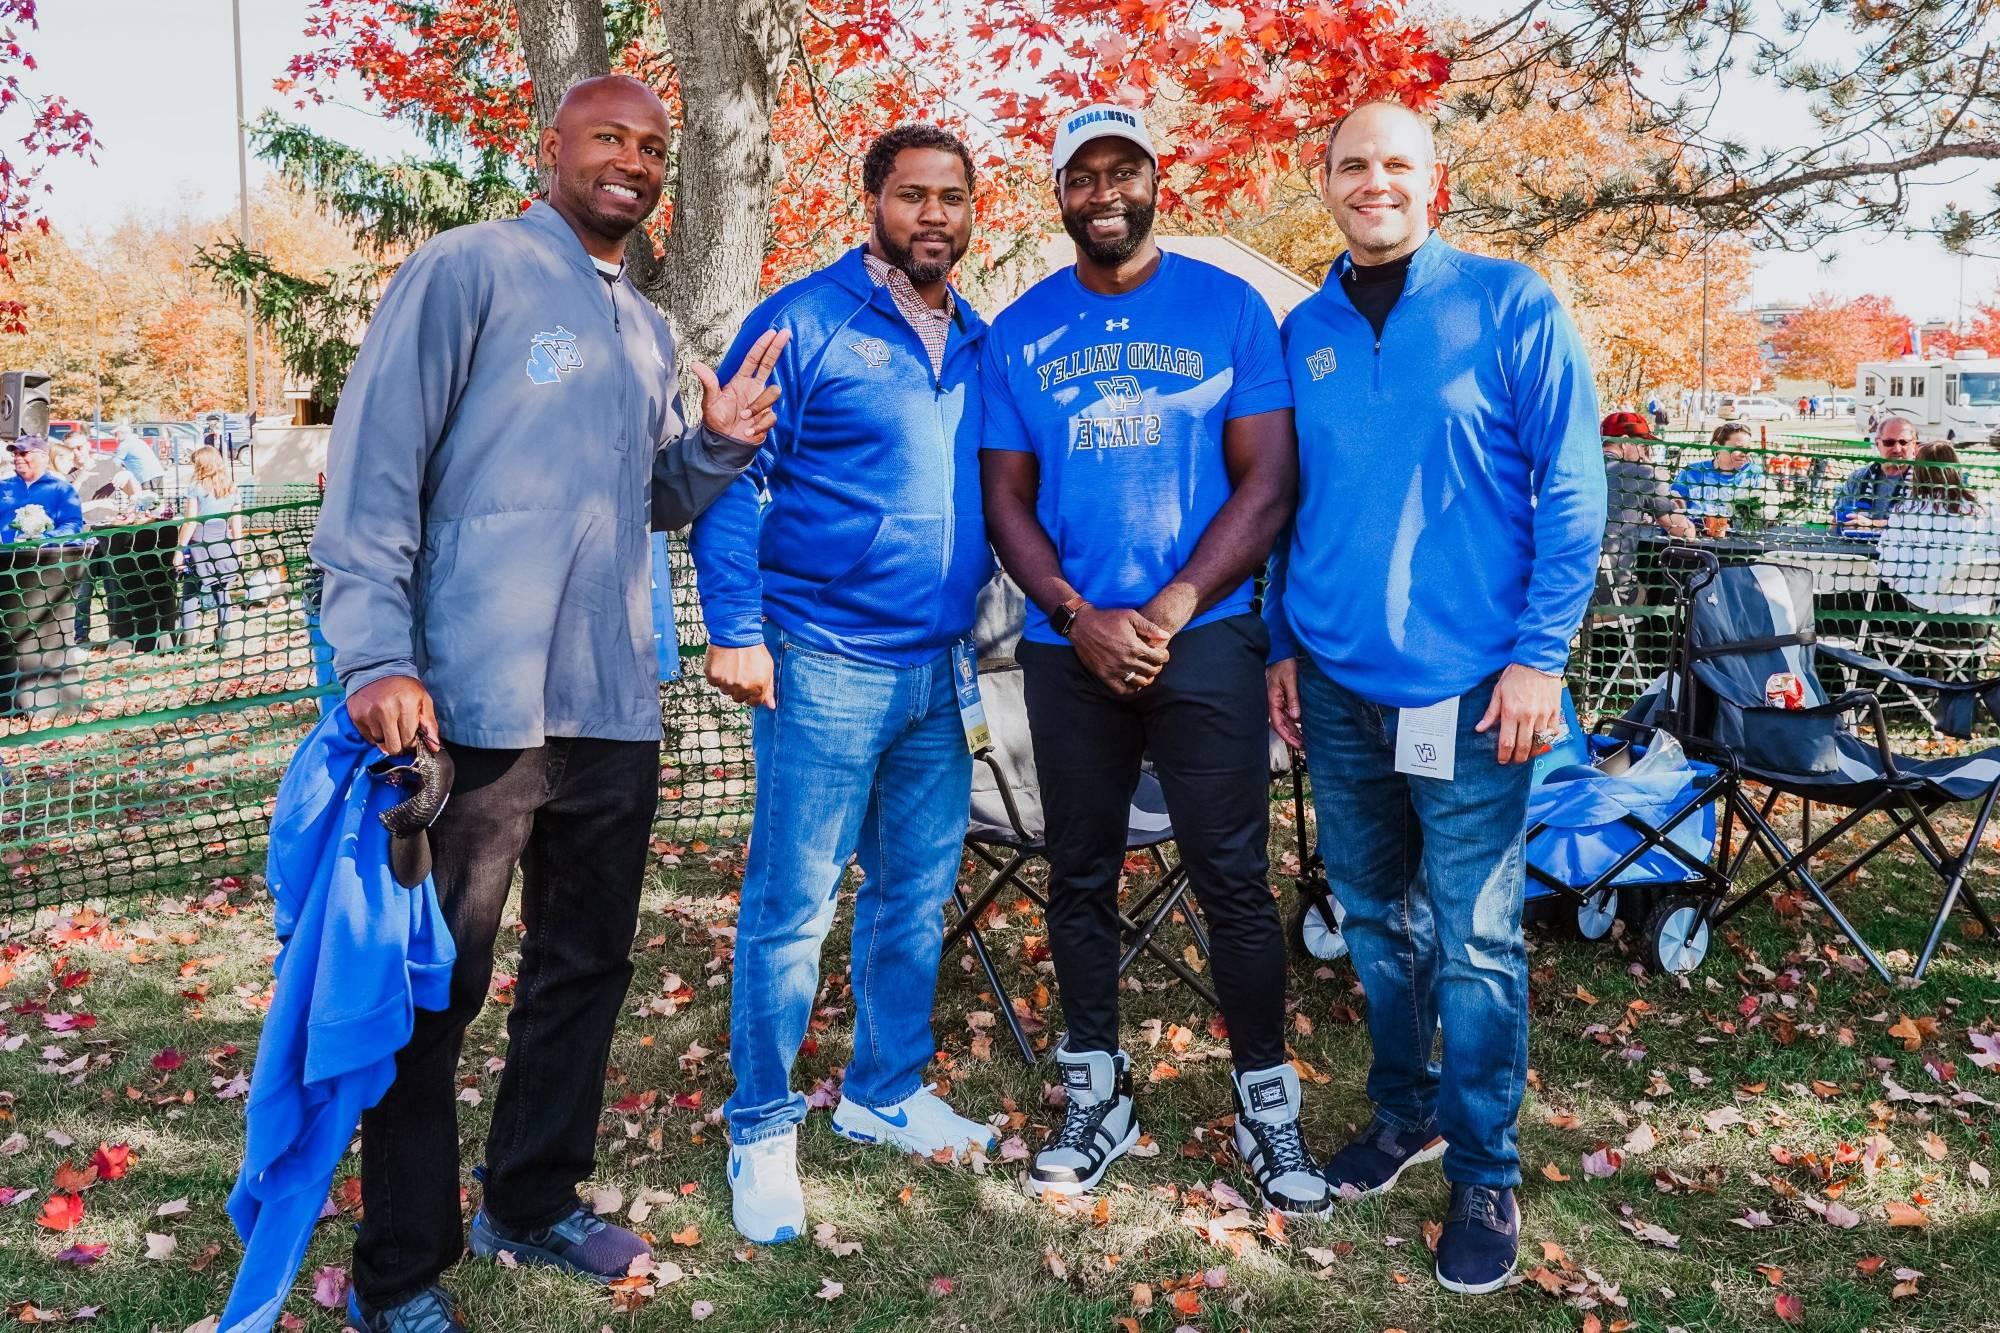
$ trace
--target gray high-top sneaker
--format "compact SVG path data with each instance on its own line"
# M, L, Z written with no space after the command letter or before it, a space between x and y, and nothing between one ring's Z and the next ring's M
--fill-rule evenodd
M1288 1063L1266 1069L1239 1073L1233 1078L1238 1109L1233 1134L1236 1149L1248 1167L1259 1192L1268 1208L1287 1214L1322 1214L1332 1209L1332 1192L1304 1143L1299 1123L1303 1096L1296 1069Z
M1112 1162L1124 1154L1137 1142L1139 1131L1134 1111L1129 1056L1122 1050L1114 1054L1098 1051L1070 1052L1066 1038L1056 1051L1056 1065L1068 1098L1063 1125L1034 1158L1027 1177L1033 1193L1082 1194L1094 1188Z

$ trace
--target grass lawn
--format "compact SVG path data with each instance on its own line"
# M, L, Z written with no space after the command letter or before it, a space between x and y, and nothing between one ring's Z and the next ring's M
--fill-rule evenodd
M1054 1121L1045 1064L1030 1072L1017 1059L968 955L947 957L938 1002L936 1076L962 1111L1009 1116L1004 1149L985 1165L946 1167L840 1141L815 1110L801 1137L810 1219L832 1231L768 1251L743 1248L730 1227L724 1135L710 1120L727 1095L728 964L740 852L663 845L636 951L637 972L608 1082L595 1200L655 1238L661 1265L650 1281L613 1294L531 1270L467 1263L447 1277L474 1329L743 1329L1323 1330L2000 1328L2000 1208L1988 1183L2000 1070L1977 1067L1973 1039L2000 1029L2000 949L1957 931L1921 989L1893 990L1870 979L1816 913L1790 902L1745 913L1686 982L1646 975L1634 940L1591 946L1533 934L1532 1082L1522 1117L1524 1280L1493 1298L1453 1298L1433 1283L1425 1239L1447 1203L1437 1168L1419 1168L1392 1196L1285 1226L1231 1207L1249 1182L1226 1150L1227 1060L1209 1016L1156 965L1138 967L1124 1007L1153 1154L1120 1163L1095 1201L1059 1212L1023 1196L1020 1161ZM241 1111L274 951L267 905L255 885L228 883L0 929L0 1201L0 1297L13 1321L93 1319L97 1329L178 1333L219 1311L240 1250L223 1211L242 1140ZM1306 1072L1309 1141L1325 1154L1364 1119L1368 1045L1350 969L1300 962L1290 973L1292 1050ZM343 1317L314 1300L343 1282L358 1158L349 1156L285 1317L288 1327L335 1330ZM459 1111L468 1194L502 1060L511 936L504 936L496 998L469 1036ZM1915 951L1928 919L1930 891L1908 866L1884 865L1842 895L1878 947ZM1035 919L1020 902L988 933L1047 1043L1061 1027ZM843 936L836 938L799 1087L838 1077L851 1031ZM85 1169L101 1144L130 1147L123 1174L82 1188L83 1217L65 1232L41 1224L66 1162Z

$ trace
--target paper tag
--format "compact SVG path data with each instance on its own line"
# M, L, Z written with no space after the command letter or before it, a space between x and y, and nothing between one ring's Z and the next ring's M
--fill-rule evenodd
M1455 748L1460 699L1455 697L1424 708L1399 710L1394 770L1409 775L1452 780L1455 772Z
M954 645L951 653L958 707L969 751L976 756L991 746L990 731L985 717L976 675L976 663L968 643L962 641Z

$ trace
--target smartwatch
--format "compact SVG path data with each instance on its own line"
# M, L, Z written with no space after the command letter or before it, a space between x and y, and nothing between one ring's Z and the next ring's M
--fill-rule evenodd
M1053 610L1048 617L1051 628L1062 637L1066 638L1070 635L1080 610L1089 603L1083 596L1077 595Z

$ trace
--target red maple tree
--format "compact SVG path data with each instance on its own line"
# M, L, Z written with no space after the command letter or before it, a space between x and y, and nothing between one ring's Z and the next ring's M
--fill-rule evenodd
M60 95L35 93L26 77L39 72L39 66L16 28L37 29L37 0L0 0L0 117L26 115L27 131L18 138L19 152L0 150L0 276L12 275L14 262L23 255L19 241L24 233L47 233L48 223L41 201L50 189L40 176L45 163L68 152L95 161L96 143L89 118ZM0 301L0 332L26 332L19 301Z

